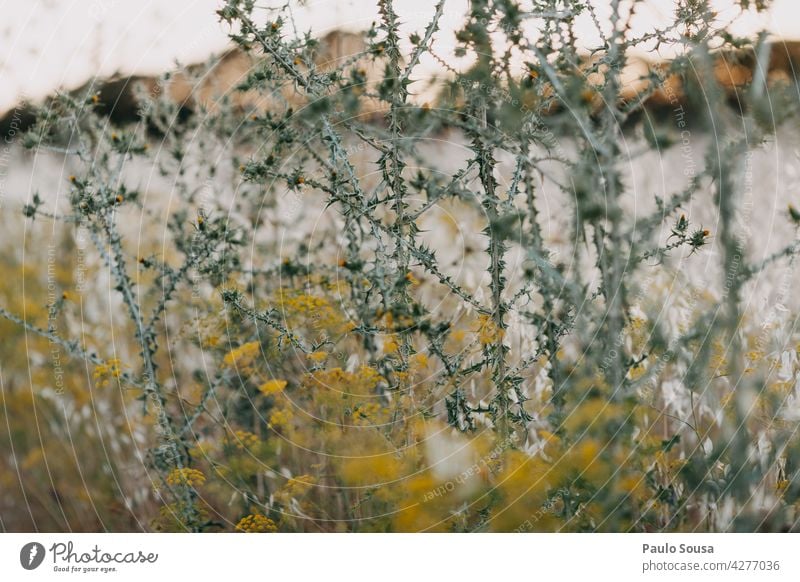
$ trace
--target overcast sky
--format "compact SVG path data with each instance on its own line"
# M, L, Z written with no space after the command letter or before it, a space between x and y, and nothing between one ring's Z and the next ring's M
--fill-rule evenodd
M220 0L0 0L0 111L7 111L23 96L36 100L59 88L75 88L92 77L119 74L155 74L172 67L176 60L186 64L199 61L228 47L227 27L218 23L215 12ZM335 29L364 30L377 16L374 0L310 0L302 6L295 0L297 28L323 34ZM748 16L737 21L736 32L745 33L766 27L782 38L800 38L800 0L776 0L772 13L765 17ZM400 0L395 4L407 31L423 28L433 12L434 0ZM437 43L438 52L446 56L453 35L448 33L461 20L467 0L449 0ZM646 0L636 26L642 30L670 17L672 0ZM720 19L733 18L732 0L718 0ZM590 44L594 37L590 22L581 23L585 41ZM421 74L435 73L437 65L429 59L422 63ZM259 6L283 4L285 0L265 0ZM590 0L601 10L609 0Z

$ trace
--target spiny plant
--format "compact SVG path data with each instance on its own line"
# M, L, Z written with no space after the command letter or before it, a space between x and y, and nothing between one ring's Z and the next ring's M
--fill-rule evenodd
M378 1L380 18L364 35L363 50L333 63L320 63L318 40L292 30L292 5L262 11L253 0L228 0L218 14L252 67L232 93L186 117L166 94L141 95L140 124L113 128L98 110L95 95L59 95L40 109L23 145L75 158L66 207L51 209L37 196L22 210L29 220L59 223L91 240L91 254L116 295L113 333L134 346L127 361L108 351L105 330L71 337L69 301L50 301L39 322L3 309L2 316L93 367L94 380L119 387L122 406L147 430L143 480L152 479L159 510L142 503L144 527L166 530L311 531L549 531L780 530L794 527L798 490L796 421L791 418L791 386L774 354L793 354L794 329L782 339L763 334L743 305L743 293L768 267L795 261L796 239L762 261L751 260L737 227L745 156L797 113L789 85L767 85L768 38L734 38L703 0L682 0L669 25L640 34L632 25L640 3L612 1L608 20L589 3L566 0L472 0L455 37L454 61L440 54L437 44L447 1L436 2L427 25L406 37L393 1ZM666 147L689 123L675 100L674 128L651 119L646 100L679 82L689 100L702 97L702 106L692 108L691 128L714 130L703 166L643 216L631 214L628 133L639 130L644 150ZM753 80L737 91L735 112L714 71L721 53L748 55L755 61ZM130 184L133 162L169 178L176 202L165 209ZM675 59L643 73L633 94L626 76L633 48L680 47ZM721 258L719 291L700 289L685 266L713 245ZM715 233L686 215L690 201L711 195L718 220ZM588 15L600 42L585 52L576 45L578 21ZM123 228L136 220L163 226L158 245ZM422 59L437 60L447 74L442 80L417 78ZM462 155L433 157L428 143L446 137ZM677 390L690 402L682 414L671 413L664 394ZM559 191L559 217L544 215L547 187ZM465 243L454 251L450 234L438 235L450 225ZM297 223L297 231L279 236L281 218Z

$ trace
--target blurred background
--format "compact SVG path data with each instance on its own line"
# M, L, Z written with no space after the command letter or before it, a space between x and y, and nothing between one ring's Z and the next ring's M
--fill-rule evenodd
M215 11L222 3L218 0L40 0L5 0L0 3L0 80L0 113L7 111L23 98L40 99L58 89L75 89L94 77L154 75L172 68L176 63L189 64L199 62L229 47L228 27L219 23ZM301 31L309 29L321 37L332 31L363 31L378 17L374 3L357 0L293 0L294 26ZM767 14L756 14L755 9L743 16L730 0L717 0L711 3L716 7L720 24L731 22L730 29L733 34L748 35L765 28L781 39L800 39L800 4L795 0L776 0ZM637 5L634 27L644 33L656 24L669 21L676 4L671 0L647 0ZM404 0L395 4L405 29L417 30L429 20L434 3L429 0ZM447 1L438 48L441 55L448 55L449 30L461 21L467 0ZM580 17L581 42L588 45L598 41L590 16ZM440 66L429 57L421 62L420 75L440 72ZM608 12L608 0L591 0L600 18ZM285 5L282 0L257 3L262 7ZM667 58L671 49L663 47L660 54Z

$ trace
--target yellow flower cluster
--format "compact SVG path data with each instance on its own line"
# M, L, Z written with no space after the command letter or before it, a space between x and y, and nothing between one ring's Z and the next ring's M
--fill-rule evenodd
M269 427L276 429L288 428L295 415L289 409L275 409L271 414L269 418Z
M379 309L376 314L376 317L380 320L382 320L384 325L387 330L393 330L406 329L413 326L415 324L415 320L411 316L403 314L396 317L390 310L385 312Z
M244 344L238 347L233 349L224 356L223 362L225 366L234 368L245 369L250 367L260 352L260 344L256 341L252 341Z
M359 404L353 407L351 414L353 421L357 424L375 424L378 420L378 415L386 410L379 403L368 403L366 404Z
M357 371L353 372L346 371L339 367L323 370L319 370L307 375L305 384L317 388L352 394L371 394L379 383L384 379L378 371L368 366L361 366Z
M474 328L474 330L477 335L479 341L482 345L486 345L496 343L503 340L504 335L504 331L498 327L495 321L488 315L483 314L479 316Z
M259 437L252 432L240 430L236 430L229 442L238 448L243 450L255 448L260 442Z
M167 483L172 486L185 485L185 486L194 487L205 484L206 479L205 475L199 470L188 468L179 468L171 471L166 479Z
M277 532L277 526L273 520L261 514L251 514L240 519L236 526L236 530L246 533L272 533Z
M399 346L397 342L394 338L390 338L384 341L383 348L384 353L389 354L396 354L399 350Z
M287 380L274 379L266 382L259 386L259 391L263 394L267 396L275 395L280 393L284 390L287 385Z
M118 379L122 373L121 363L119 359L115 358L109 360L104 363L96 365L93 372L93 378L98 387L105 387L109 385L112 379Z
M348 458L342 461L341 474L346 484L357 486L380 486L397 479L401 475L402 467L402 461L393 454L387 454Z
M276 302L283 317L291 327L303 326L318 332L327 332L337 335L347 333L355 327L354 323L350 321L324 297L307 293L300 293L294 290L283 289L277 293Z

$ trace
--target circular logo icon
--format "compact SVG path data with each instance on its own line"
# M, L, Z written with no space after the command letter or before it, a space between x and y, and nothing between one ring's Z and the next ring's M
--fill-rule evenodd
M40 566L45 557L45 549L43 545L37 542L30 542L23 546L20 552L20 562L23 568L27 570L33 570Z

